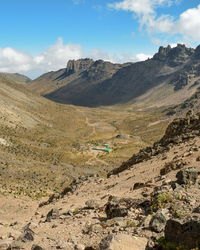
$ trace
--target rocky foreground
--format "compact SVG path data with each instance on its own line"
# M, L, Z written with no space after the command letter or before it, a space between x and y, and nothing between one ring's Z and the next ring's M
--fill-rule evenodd
M131 249L135 250L152 249L175 249L179 250L200 249L200 181L199 177L200 169L200 114L189 113L185 118L177 119L169 125L163 138L152 147L142 150L121 166L110 173L108 179L103 179L96 176L87 176L74 180L71 185L65 188L62 193L56 193L46 200L40 202L23 199L0 197L0 250L16 249L37 250L47 249L106 250Z

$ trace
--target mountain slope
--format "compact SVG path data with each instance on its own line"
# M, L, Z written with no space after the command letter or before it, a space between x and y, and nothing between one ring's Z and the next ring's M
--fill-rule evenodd
M118 104L135 103L147 102L147 106L154 105L158 102L158 106L167 105L165 104L171 96L170 104L177 104L182 102L193 94L198 86L199 75L200 59L199 53L200 47L195 49L187 48L183 45L178 44L176 48L166 47L168 48L160 47L159 51L153 58L143 62L122 64L122 65L99 61L94 62L90 59L83 59L76 61L69 61L66 69L55 72L51 72L44 75L35 80L30 84L30 88L40 93L46 97L57 102L92 107Z
M139 163L133 161L136 155L130 159L128 169L108 178L100 178L96 176L83 177L75 180L70 185L65 187L62 192L53 194L47 201L32 201L28 199L6 198L0 195L0 218L1 222L0 233L4 236L4 240L0 240L0 244L7 243L8 248L37 249L93 249L97 250L120 249L130 250L177 249L198 249L200 244L199 235L199 180L199 159L200 137L199 130L200 118L199 114L194 117L190 116L177 120L170 124L163 138L163 150L152 155L149 159L145 158Z
M24 75L16 73L10 73L0 72L0 77L3 77L9 80L14 81L18 83L23 83L21 84L26 83L32 82L31 81L31 79Z

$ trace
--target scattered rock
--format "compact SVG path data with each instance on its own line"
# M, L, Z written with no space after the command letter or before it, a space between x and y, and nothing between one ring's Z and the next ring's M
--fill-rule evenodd
M176 160L178 161L173 161L166 163L162 169L160 171L160 175L165 175L170 172L174 170L177 170L183 168L186 164L186 162L184 162L181 160Z

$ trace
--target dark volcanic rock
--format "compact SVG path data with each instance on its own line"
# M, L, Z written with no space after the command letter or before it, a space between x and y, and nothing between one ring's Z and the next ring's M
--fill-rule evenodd
M198 173L195 169L191 168L189 169L187 169L179 171L176 176L177 179L177 183L181 185L183 184L184 185L190 185L190 184L194 185L196 182L198 177Z
M127 216L130 209L130 208L137 207L141 202L141 200L129 198L119 198L112 196L110 196L106 205L105 211L108 219L111 219L117 217L123 217Z
M165 237L168 243L169 242L170 242L182 245L189 248L190 249L196 248L199 249L200 247L200 221L191 220L183 224L180 222L176 220L170 219L169 221L168 219L165 229Z
M124 217L128 215L128 209L126 203L115 197L110 197L107 204L106 205L105 211L108 219L111 219L117 217Z

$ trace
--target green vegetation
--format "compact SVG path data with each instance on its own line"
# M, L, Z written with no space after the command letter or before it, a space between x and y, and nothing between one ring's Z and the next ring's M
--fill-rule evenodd
M159 193L156 197L153 198L152 203L152 209L155 213L158 209L165 208L168 204L173 202L173 197L170 193L166 192L161 192L163 193Z

